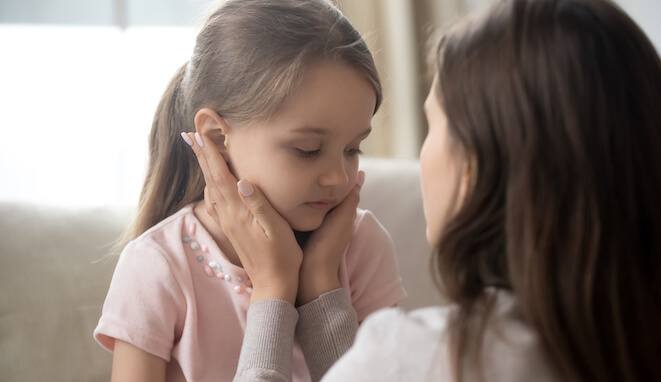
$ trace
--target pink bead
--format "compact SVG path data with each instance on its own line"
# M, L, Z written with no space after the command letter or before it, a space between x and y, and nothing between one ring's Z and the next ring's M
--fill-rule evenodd
M217 272L216 274L215 272L215 277L220 278L222 279L225 276L223 272Z
M244 287L241 285L235 285L234 288L233 288L236 293L241 294L245 291Z
M191 236L194 236L196 231L196 227L195 223L191 223L189 226L188 231Z
M247 287L246 290L247 293L250 294L252 293L253 289L252 287Z
M206 253L207 251L208 253L208 247L206 245L202 244L200 247L202 251Z
M206 274L210 277L216 276L215 275L213 269L207 265L204 265L204 270Z

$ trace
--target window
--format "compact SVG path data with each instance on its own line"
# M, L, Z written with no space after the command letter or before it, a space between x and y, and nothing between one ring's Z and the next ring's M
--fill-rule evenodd
M147 138L153 114L161 95L177 68L190 58L197 28L212 2L206 1L50 0L6 0L0 3L0 39L1 43L0 78L0 132L3 137L0 141L0 200L7 200L66 206L117 205L134 205L137 201L146 166Z

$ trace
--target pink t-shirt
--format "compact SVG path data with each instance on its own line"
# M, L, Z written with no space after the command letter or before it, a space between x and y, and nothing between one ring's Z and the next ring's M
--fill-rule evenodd
M94 336L98 343L111 352L116 338L168 361L166 381L231 381L235 374L243 338L250 297L250 282L245 271L229 262L194 213L191 204L157 224L125 247L117 264ZM343 256L340 275L341 284L348 294L360 322L375 310L397 304L406 295L401 283L391 238L370 211L358 209L354 227L354 235ZM310 377L300 346L294 345L292 368L294 381L309 381Z

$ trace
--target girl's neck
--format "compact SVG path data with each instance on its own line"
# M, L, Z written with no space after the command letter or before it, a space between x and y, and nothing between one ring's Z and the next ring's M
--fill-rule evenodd
M239 267L243 267L238 255L232 245L230 241L225 235L219 223L211 216L207 213L203 201L199 201L194 204L193 209L194 214L203 226L210 234L225 257L233 264Z

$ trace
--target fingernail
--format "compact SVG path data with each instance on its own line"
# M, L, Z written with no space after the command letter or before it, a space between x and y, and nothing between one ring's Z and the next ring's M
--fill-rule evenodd
M365 179L365 173L364 171L360 171L358 172L357 181L358 185L362 187L364 183Z
M195 135L195 139L200 147L204 147L204 142L200 134L196 132Z
M253 194L254 190L253 186L247 181L241 179L238 183L238 189L241 194L242 195L247 197Z
M193 143L189 136L184 131L183 133L182 131L181 136L186 143L190 146L192 146Z

